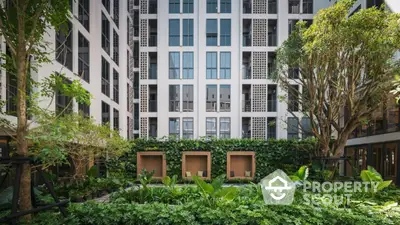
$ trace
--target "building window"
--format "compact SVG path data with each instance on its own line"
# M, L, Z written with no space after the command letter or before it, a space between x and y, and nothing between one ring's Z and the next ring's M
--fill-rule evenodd
M220 22L220 27L221 31L220 38L220 46L231 46L231 20L229 19L221 19Z
M267 111L270 112L276 112L277 110L277 85L268 85L267 104Z
M119 64L119 36L115 30L113 32L113 60L118 66Z
M217 23L217 19L207 19L206 24L206 42L207 46L217 46L218 27Z
M183 13L193 13L193 6L194 8L193 0L183 0Z
M56 107L56 114L59 115L63 115L67 114L72 113L73 110L72 97L67 96L63 95L60 91L57 91L56 94L55 99L56 99L55 103ZM71 84L71 81L65 79L63 82L66 84Z
M90 59L90 50L89 52L90 46L88 41L79 31L78 38L78 73L80 77L84 80L89 83L90 81L90 65L89 67Z
M217 137L217 118L213 117L207 117L206 120L206 137Z
M126 97L127 103L126 101L127 105L126 103L127 107L127 111L130 112L132 111L132 107L131 109L132 105L131 98L132 96L130 94L131 87L129 83L127 83L126 89L127 99Z
M180 0L169 0L169 13L171 14L175 14L180 13Z
M113 5L113 18L114 22L118 28L119 26L119 1L121 0L114 0Z
M169 85L169 111L172 112L179 112L180 110L180 86L178 85Z
M114 130L120 131L119 130L119 111L117 109L113 109L113 124Z
M183 95L183 111L186 112L193 112L194 108L194 96L193 85L183 85L182 89Z
M216 112L217 110L217 85L207 85L206 88L206 111L209 112Z
M102 47L107 54L110 54L110 24L106 16L102 12Z
M230 112L231 110L231 89L230 85L220 85L220 111L223 112Z
M169 136L173 138L179 139L180 135L180 122L179 118L169 118Z
M287 124L287 139L298 139L299 135L299 122L298 118L294 117L288 117Z
M288 34L291 35L293 31L294 32L296 29L296 25L299 20L296 20L290 19L288 23Z
M183 79L193 79L194 77L194 56L193 52L183 52Z
M104 125L110 122L110 106L106 103L102 101L102 124Z
M158 6L157 0L149 0L148 5L149 3L149 7L148 12L150 14L157 14L157 10Z
M218 5L217 0L207 0L207 13L217 13Z
M305 139L311 137L313 137L312 127L311 125L311 121L309 117L303 117L301 122L302 126L301 124L302 134L302 138Z
M110 0L102 0L102 3L105 8L107 11L108 12L110 12Z
M193 19L183 19L183 46L193 46Z
M90 1L88 0L79 0L78 8L79 6L78 14L79 12L78 17L79 21L87 31L89 31L90 25L90 13L89 15L90 9Z
M229 52L221 52L220 55L220 79L231 79L231 53Z
M135 72L134 75L133 87L134 93L134 99L139 99L139 73L137 72Z
M268 14L276 14L277 12L277 0L268 0Z
M288 110L291 112L298 112L299 110L299 86L297 85L290 85L288 92Z
M267 138L270 139L276 139L276 118L274 117L268 117L267 120Z
M113 100L117 103L119 103L119 75L118 73L114 68L113 73Z
M110 67L108 61L102 57L102 89L101 89L103 94L109 97L110 95Z
M220 12L223 13L231 13L231 0L221 0L220 3Z
M193 139L194 137L194 128L193 130L194 124L194 119L192 118L183 118L183 133L182 137L185 139Z
M56 34L56 60L67 68L72 71L73 69L73 53L72 49L73 43L73 30L72 23L68 21L66 24L61 25L61 26L59 30ZM63 27L66 26L68 27Z
M78 110L81 114L82 113L83 116L87 118L90 117L90 105L78 103Z
M289 14L299 14L300 12L300 0L289 0L289 9L288 7Z
M220 133L219 137L223 139L229 139L231 136L231 121L229 117L221 117L220 120Z
M134 120L134 130L139 130L139 105L138 103L134 103L134 114L133 112Z
M170 19L169 22L169 46L180 46L180 24L179 19Z
M313 0L303 0L303 14L313 14Z
M169 55L169 79L179 79L180 77L180 53L178 52L170 52Z
M217 79L217 52L207 52L206 55L206 78L209 79Z
M387 107L386 115L387 121L387 132L391 132L398 131L400 128L400 107L393 98L389 97L389 101Z

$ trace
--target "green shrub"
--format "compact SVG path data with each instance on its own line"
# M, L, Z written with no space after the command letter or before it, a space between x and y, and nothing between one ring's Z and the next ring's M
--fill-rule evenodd
M200 140L165 140L167 141L136 139L132 148L124 157L107 161L108 171L114 176L136 177L136 153L142 151L163 151L166 153L167 167L167 174L170 175L178 174L180 180L181 178L181 164L182 152L187 151L207 151L211 152L211 163L212 177L214 178L221 174L226 174L226 160L228 151L254 151L256 154L256 166L255 181L258 181L270 173L277 169L283 169L286 171L297 171L298 167L310 163L310 153L315 150L315 140L311 139L303 140L270 140L232 139L222 140L224 139Z

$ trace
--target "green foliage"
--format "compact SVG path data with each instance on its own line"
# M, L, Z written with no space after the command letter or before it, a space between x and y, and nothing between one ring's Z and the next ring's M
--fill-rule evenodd
M384 181L380 173L375 170L372 166L368 166L367 170L362 170L360 176L360 177L363 182L368 182L377 184L377 190L372 190L371 188L371 191L380 191L388 187L392 182L392 180Z
M282 169L294 171L301 166L309 163L310 155L315 149L315 140L310 139L304 140L256 140L238 139L216 140L167 140L163 141L153 140L135 139L133 143L134 147L122 157L118 158L110 159L107 163L108 170L112 176L119 176L136 177L136 153L142 151L164 151L166 155L167 167L167 174L178 174L178 180L182 179L181 174L181 165L182 153L185 151L211 151L211 173L213 179L221 174L226 174L226 168L227 152L232 151L255 151L256 164L255 181L258 181L270 173L277 169Z
M309 170L308 166L304 166L300 167L298 171L293 175L289 176L290 177L292 181L304 181L308 178L309 174Z
M379 225L384 224L397 224L400 219L400 208L392 203L376 203L375 205L361 204L353 204L348 208L341 208L321 205L319 206L308 205L303 202L301 192L296 197L294 204L286 206L276 205L266 205L262 199L260 192L256 191L259 187L252 185L248 185L250 186L238 188L238 198L233 201L223 201L218 203L216 207L209 207L205 201L198 197L197 198L189 197L194 194L189 192L186 199L191 199L182 204L174 204L157 201L141 204L126 202L113 202L106 204L102 203L88 202L81 204L73 204L68 208L69 216L66 220L59 216L59 213L45 213L41 214L34 220L34 224L94 224L98 225L107 224L141 224L145 225L156 224L247 224L255 225L262 224L278 225L297 224L319 225L324 224L346 225L363 224ZM197 187L191 191L200 191ZM160 191L154 191L158 194L164 194ZM158 187L154 189L167 189Z
M212 181L211 185L207 183L199 177L197 176L193 176L192 178L197 186L198 189L202 196L201 200L203 200L208 207L216 207L218 202L221 201L230 201L234 200L237 196L238 192L237 188L232 186L230 187L223 187L223 184L225 179L225 175L220 175Z

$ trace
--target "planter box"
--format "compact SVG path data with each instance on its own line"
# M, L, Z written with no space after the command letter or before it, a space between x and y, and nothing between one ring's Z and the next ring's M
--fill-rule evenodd
M211 153L209 152L192 152L188 151L190 152L183 152L182 155L182 178L185 179L191 179L191 177L195 175L201 177L202 179L209 180L211 179ZM203 176L199 176L199 171L202 175Z
M166 176L166 162L165 153L163 152L138 152L137 155L137 178L139 178L139 174L140 174L143 168L150 172L154 170L155 172L153 176L154 179L161 179Z
M229 180L236 179L243 179L250 180L254 179L255 171L255 152L243 152L237 151L239 152L228 152L227 155L227 177Z

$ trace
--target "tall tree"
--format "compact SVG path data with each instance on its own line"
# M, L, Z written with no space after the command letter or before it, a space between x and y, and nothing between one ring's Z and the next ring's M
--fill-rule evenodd
M319 156L339 156L343 154L343 150L349 137L353 130L372 117L372 113L388 98L390 91L393 87L393 77L399 70L399 60L393 57L395 53L400 47L400 14L392 13L380 8L363 9L349 16L349 11L356 0L341 0L330 7L319 11L315 17L312 25L307 29L305 23L299 23L296 30L283 44L278 51L277 62L277 77L283 90L289 95L289 105L296 104L301 106L299 112L310 118L312 132L319 142L320 146ZM299 115L293 112L288 112L295 116Z
M43 39L44 34L50 29L58 28L62 24L68 21L69 15L69 0L2 0L0 10L0 34L4 39L11 55L2 54L3 58L7 58L10 63L6 66L12 66L6 68L7 72L15 71L15 75L17 83L16 114L17 118L16 133L17 154L21 156L28 156L28 142L26 137L28 128L27 111L27 86L30 84L29 71L37 68L38 64L31 64L30 61L32 55L37 63L49 62L46 44ZM26 163L23 167L20 189L20 199L19 204L20 210L29 210L31 207L31 167Z

